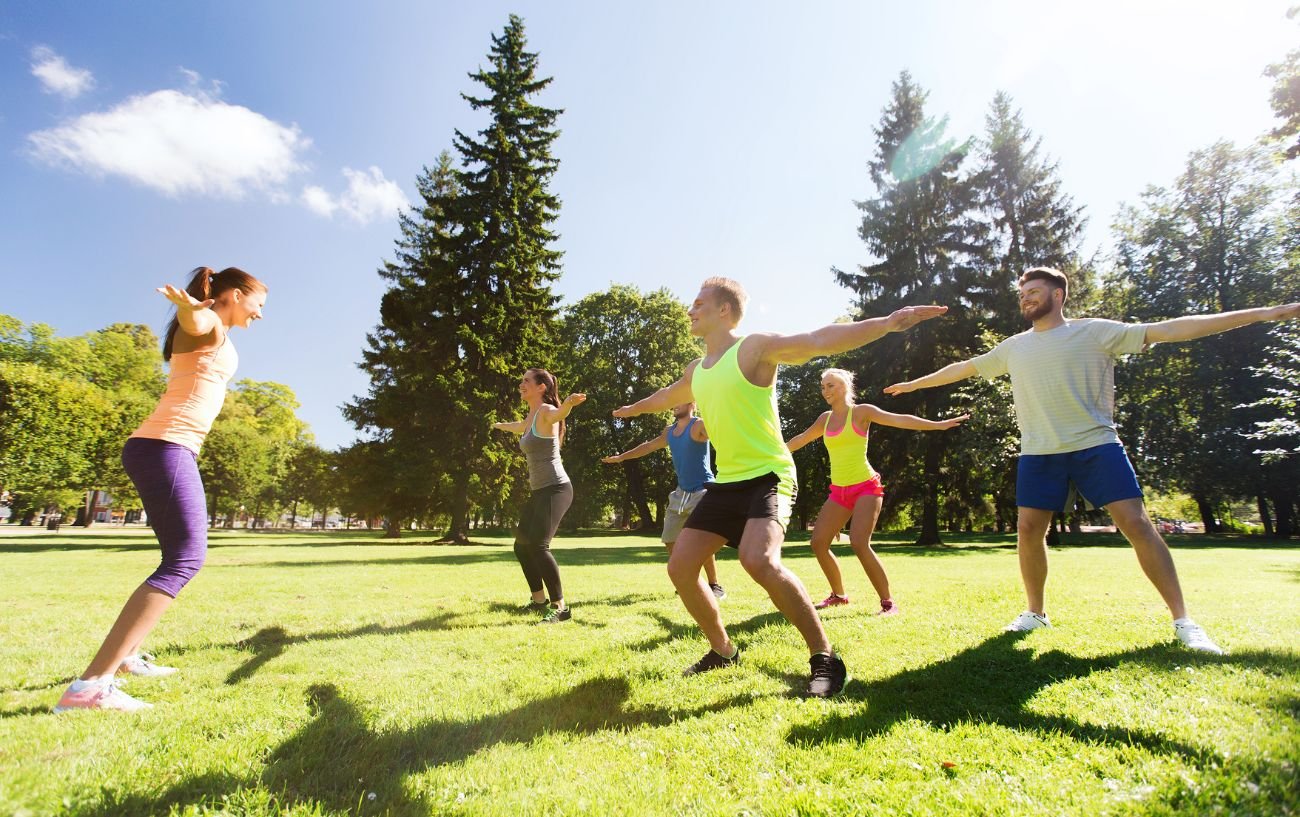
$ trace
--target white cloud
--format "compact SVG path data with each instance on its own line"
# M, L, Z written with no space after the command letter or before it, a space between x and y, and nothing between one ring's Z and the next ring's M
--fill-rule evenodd
M401 210L410 206L409 201L399 186L393 181L385 178L379 167L371 166L368 171L360 171L345 167L342 172L348 182L347 190L335 197L319 186L306 186L300 198L306 207L321 216L331 218L336 211L341 212L359 224L366 224L378 218L393 217Z
M74 168L96 176L117 175L172 196L194 194L239 199L250 190L263 191L274 198L291 175L305 168L298 155L312 143L296 126L284 126L248 108L226 103L194 88L188 92L167 89L130 98L107 111L83 115L57 127L28 135L32 155L46 163Z
M44 91L62 96L67 99L75 98L94 86L93 74L89 70L76 68L68 65L64 59L47 46L38 46L31 51L31 73L41 81Z
M320 187L312 185L304 188L302 195L302 201L307 208L326 218L331 218L338 206L327 191Z

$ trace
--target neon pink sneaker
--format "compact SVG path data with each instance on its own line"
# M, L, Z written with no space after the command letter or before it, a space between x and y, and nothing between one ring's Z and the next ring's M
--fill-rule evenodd
M815 609L819 610L834 606L848 605L851 602L847 596L842 596L832 593L823 600L814 604Z
M898 606L892 599L887 599L881 601L881 607L875 615L883 617L897 615L900 611Z
M131 712L151 708L151 704L136 699L122 691L117 681L111 677L89 680L76 680L71 684L53 709L56 714L74 709L104 709Z
M147 653L140 653L125 658L119 668L119 672L123 672L131 675L143 677L162 677L177 673L177 668L159 665L154 663L154 656Z

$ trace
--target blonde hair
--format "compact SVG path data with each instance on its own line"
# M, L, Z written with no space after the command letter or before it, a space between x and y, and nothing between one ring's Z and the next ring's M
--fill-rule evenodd
M827 368L821 373L822 378L831 377L839 380L844 384L849 402L853 402L855 395L854 374L847 370L839 368Z
M719 276L713 276L705 280L701 285L701 289L713 289L718 303L730 305L738 323L743 316L748 297L742 285L733 279Z

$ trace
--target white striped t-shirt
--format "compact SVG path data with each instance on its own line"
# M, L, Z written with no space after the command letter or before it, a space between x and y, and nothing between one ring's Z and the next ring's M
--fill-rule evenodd
M1017 421L1021 434L1021 454L1034 455L1065 453L1119 441L1114 421L1114 364L1116 357L1144 350L1147 326L1100 319L1073 319L1054 329L1043 331L1029 330L1008 338L988 352L971 360L979 375L990 380L1004 374L1010 374Z

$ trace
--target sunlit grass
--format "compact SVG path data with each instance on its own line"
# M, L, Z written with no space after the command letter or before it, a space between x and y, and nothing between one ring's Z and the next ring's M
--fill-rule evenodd
M527 592L505 536L453 548L413 534L394 545L369 532L215 536L208 564L163 621L150 645L162 661L182 668L177 677L130 682L130 692L157 705L149 712L47 714L68 679L83 668L128 592L156 563L155 545L145 532L18 536L0 531L0 813L145 814L701 813L706 814L1283 814L1299 812L1300 710L1300 549L1219 540L1175 553L1193 614L1232 654L1216 659L1175 647L1167 614L1128 550L1110 536L1071 540L1112 546L1063 548L1054 554L1048 603L1056 628L1017 637L999 631L1022 607L1014 551L1006 537L958 537L946 548L924 552L885 536L882 552L903 615L876 619L869 586L846 549L841 555L854 605L829 611L826 625L855 678L837 701L805 701L799 695L808 671L802 642L730 556L721 562L724 614L745 654L741 666L686 680L679 673L706 648L664 577L662 548L652 536L583 536L555 542L575 621L545 628L517 610ZM785 556L816 597L827 590L805 544L793 543Z

